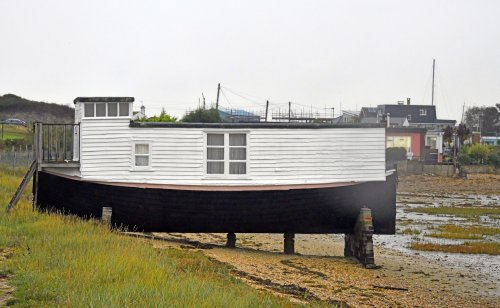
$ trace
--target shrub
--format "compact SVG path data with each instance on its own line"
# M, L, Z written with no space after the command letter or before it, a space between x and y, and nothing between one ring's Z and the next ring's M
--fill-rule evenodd
M181 121L183 122L198 123L217 123L222 122L219 114L217 109L213 108L208 109L204 109L200 107L195 110L188 113L183 117Z
M387 148L386 151L386 161L393 161L406 160L407 158L407 152L405 148L399 147L395 147L397 148Z
M490 146L482 144L474 144L468 148L468 155L477 162L482 164L488 157L491 151Z
M462 150L457 156L457 158L458 162L462 165L470 165L474 163L474 161L467 153L463 153Z
M489 164L497 166L500 166L500 146L492 146L491 149L491 153L488 155L487 162Z
M177 120L177 118L166 113L165 109L163 107L162 110L159 116L153 115L155 116L147 118L140 119L137 121L142 122L176 122Z

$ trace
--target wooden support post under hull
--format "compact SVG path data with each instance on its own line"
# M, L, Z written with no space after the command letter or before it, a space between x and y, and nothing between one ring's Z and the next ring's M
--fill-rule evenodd
M347 257L355 257L367 268L375 268L373 245L373 223L370 208L362 208L356 222L353 234L345 234L345 244L344 255Z
M111 226L112 212L112 207L102 207L102 214L101 219L102 223L107 225L110 226Z
M227 238L226 247L229 248L235 248L236 242L236 237L235 233L229 233L227 234Z
M284 236L284 253L287 254L293 254L295 253L294 246L294 240L295 234L293 233L285 233Z

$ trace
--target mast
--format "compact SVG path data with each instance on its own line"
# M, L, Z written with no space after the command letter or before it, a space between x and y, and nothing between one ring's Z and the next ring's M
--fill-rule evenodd
M431 105L434 105L434 86L435 70L435 59L433 59L433 64L432 81L432 90Z
M218 85L217 95L216 104L216 110L218 110L219 102L220 86L220 82Z

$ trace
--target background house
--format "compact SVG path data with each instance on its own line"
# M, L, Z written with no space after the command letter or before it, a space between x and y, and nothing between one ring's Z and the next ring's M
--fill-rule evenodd
M422 128L426 129L424 141L424 146L431 150L437 150L437 160L441 162L444 149L443 134L443 130L448 126L455 126L456 120L437 119L435 105L411 105L408 97L407 103L389 104L378 105L377 107L362 107L360 114L360 123L374 123L389 122L388 127L393 127ZM413 132L408 131L408 135Z
M411 127L389 127L386 131L386 148L397 147L401 147L406 149L407 153L407 159L414 160L423 160L425 156L425 137L427 129L423 128Z

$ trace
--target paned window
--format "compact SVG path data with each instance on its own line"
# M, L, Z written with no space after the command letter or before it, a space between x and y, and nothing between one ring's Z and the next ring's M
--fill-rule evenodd
M247 135L244 133L207 133L207 174L232 175L238 175L247 174Z
M149 167L151 163L150 158L150 145L147 143L136 143L134 149L134 166L137 167Z

